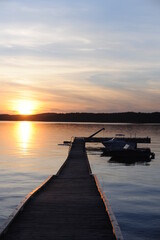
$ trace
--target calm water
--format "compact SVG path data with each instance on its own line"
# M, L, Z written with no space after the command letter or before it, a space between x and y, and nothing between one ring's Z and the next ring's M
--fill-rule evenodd
M89 159L93 173L97 175L100 181L101 185L109 200L120 226L125 239L143 240L160 239L160 180L160 125L151 125L101 124L45 123L17 122L0 122L0 214L0 225L2 225L7 218L23 198L32 190L36 187L50 175L55 174L67 157L68 147L57 145L65 140L69 140L73 136L88 136L102 127L106 129L104 133L100 133L99 136L113 136L117 133L123 133L127 136L135 134L141 137L151 136L152 140L151 149L155 152L156 156L154 160L149 163L130 165L121 164L108 162L109 158L105 157L100 157L99 151L88 151ZM97 147L101 145L93 145Z

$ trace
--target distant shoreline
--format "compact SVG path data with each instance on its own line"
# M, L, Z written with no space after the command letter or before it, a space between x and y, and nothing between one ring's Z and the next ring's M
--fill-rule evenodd
M160 112L145 113L139 112L124 112L120 113L46 113L30 115L18 115L0 114L0 121L31 121L50 122L79 122L86 123L84 122L93 123L160 123Z

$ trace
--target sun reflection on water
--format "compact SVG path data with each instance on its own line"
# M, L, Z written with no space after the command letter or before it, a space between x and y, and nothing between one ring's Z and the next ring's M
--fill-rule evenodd
M18 135L21 151L25 154L26 154L29 148L29 147L31 140L33 129L32 123L30 122L26 122L27 121L23 122L19 122L18 129Z

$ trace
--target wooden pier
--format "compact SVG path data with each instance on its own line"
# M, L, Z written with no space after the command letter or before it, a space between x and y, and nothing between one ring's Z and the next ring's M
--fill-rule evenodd
M141 138L139 137L118 137L119 140L123 140L127 142L141 143L145 144L149 144L151 143L151 139L148 137ZM108 141L114 138L112 137L88 137L84 138L85 142L93 142L102 143L104 141Z
M16 211L9 219L5 226L1 230L0 235L0 239L11 240L41 240L39 239L48 240L90 240L113 239L122 240L123 238L115 218L100 188L97 187L98 183L95 179L91 172L85 148L85 142L83 138L75 138L73 142L67 159L57 174L58 175L53 176L43 185L39 188L24 201Z

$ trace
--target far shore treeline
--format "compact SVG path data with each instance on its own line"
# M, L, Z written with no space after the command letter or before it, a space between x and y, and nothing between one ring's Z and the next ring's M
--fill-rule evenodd
M34 121L53 122L87 122L108 123L160 123L160 112L147 113L137 112L139 113L133 112L125 112L121 113L46 113L31 115L18 115L0 114L0 121Z

